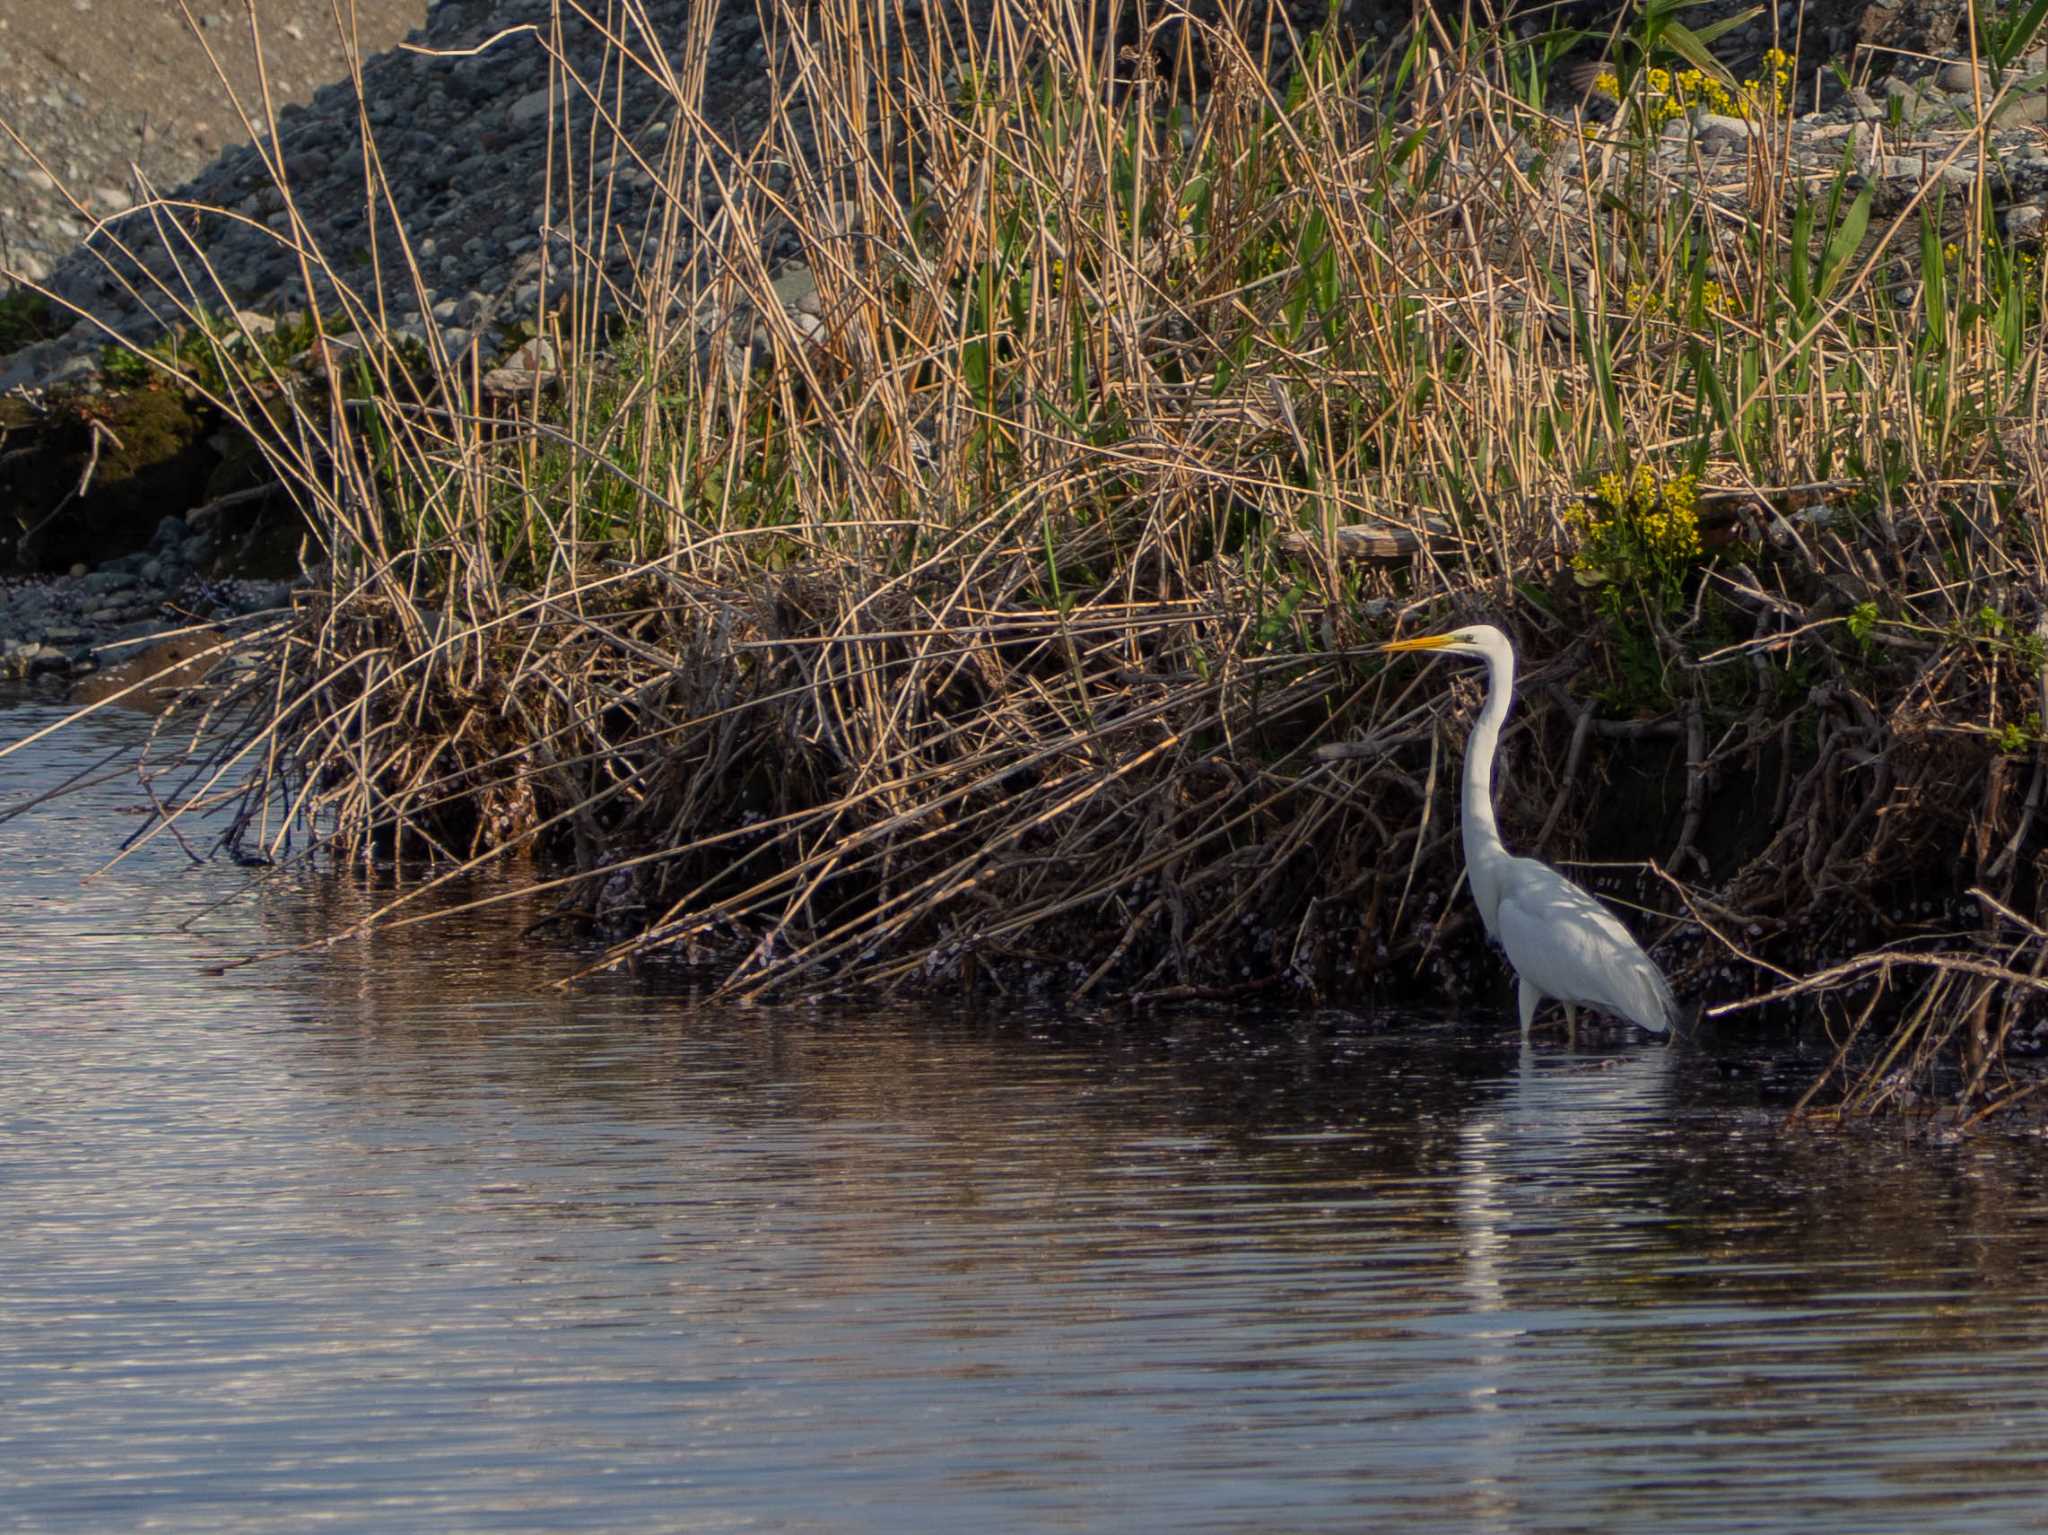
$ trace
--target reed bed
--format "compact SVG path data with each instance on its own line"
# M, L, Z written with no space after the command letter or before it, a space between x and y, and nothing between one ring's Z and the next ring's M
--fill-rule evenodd
M194 247L176 301L202 344L171 363L243 420L306 507L319 579L280 620L244 636L163 736L160 834L203 805L236 807L226 846L252 864L313 855L401 870L401 890L363 929L419 920L424 894L496 866L601 945L564 970L673 960L730 996L960 988L1088 1002L1496 992L1458 886L1455 775L1470 684L1372 655L1393 634L1487 617L1517 635L1526 666L1501 789L1508 839L1641 906L1633 921L1712 1016L1750 1010L1826 1029L1840 1051L1813 1104L1869 1111L1938 1088L1984 1111L2029 1090L2010 1063L2044 1016L2048 936L2037 923L2048 619L2044 585L2041 265L1997 236L1985 185L1882 209L1851 177L1795 174L1781 92L1767 79L1741 106L1757 128L1737 174L1658 161L1652 75L1673 35L1639 27L1620 111L1604 124L1543 109L1562 42L1431 14L1379 53L1326 29L1277 59L1265 10L992 2L985 27L912 20L889 0L838 0L767 18L773 112L762 138L721 158L700 107L712 7L667 55L635 0L562 0L561 20L613 36L606 68L661 79L679 126L653 158L606 111L609 78L557 60L555 227L568 247L528 324L525 374L401 341L319 249L296 247L350 345L309 387L234 329ZM667 191L651 232L609 223L606 179L635 163ZM793 231L809 285L766 258Z

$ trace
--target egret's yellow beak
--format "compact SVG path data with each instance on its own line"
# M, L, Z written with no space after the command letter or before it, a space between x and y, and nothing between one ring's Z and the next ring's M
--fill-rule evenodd
M1397 640L1379 647L1381 652L1416 652L1442 649L1454 641L1455 636L1450 633Z

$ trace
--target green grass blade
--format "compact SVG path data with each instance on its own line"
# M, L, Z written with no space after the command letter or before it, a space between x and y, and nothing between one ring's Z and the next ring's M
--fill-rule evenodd
M1873 186L1867 183L1857 195L1828 243L1821 262L1817 296L1823 301L1828 298L1851 262L1867 233L1870 220Z

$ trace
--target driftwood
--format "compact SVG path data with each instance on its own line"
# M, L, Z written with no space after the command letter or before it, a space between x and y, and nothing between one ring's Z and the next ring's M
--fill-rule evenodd
M1391 563L1403 561L1426 549L1433 553L1447 553L1460 542L1455 531L1444 519L1425 513L1416 519L1423 531L1419 534L1414 527L1386 521L1342 525L1329 529L1327 546L1319 534L1293 529L1281 533L1278 542L1284 551L1302 557L1313 557L1331 548L1340 562Z

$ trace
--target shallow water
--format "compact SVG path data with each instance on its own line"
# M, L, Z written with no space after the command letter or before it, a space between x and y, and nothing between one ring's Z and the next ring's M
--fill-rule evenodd
M538 988L564 964L501 911L213 976L218 959L331 932L365 897L330 884L245 896L237 870L193 864L167 840L83 885L142 799L131 780L0 827L0 1529L1361 1530L1986 1530L2048 1530L2048 1150L2017 1140L1934 1148L1793 1134L1707 1058L1651 1046L1518 1052L1511 1018L1253 1017L1130 1024L998 1014L716 1010L620 981L564 997ZM51 784L136 738L126 717L92 722L0 763L0 806ZM51 716L0 710L0 742Z

